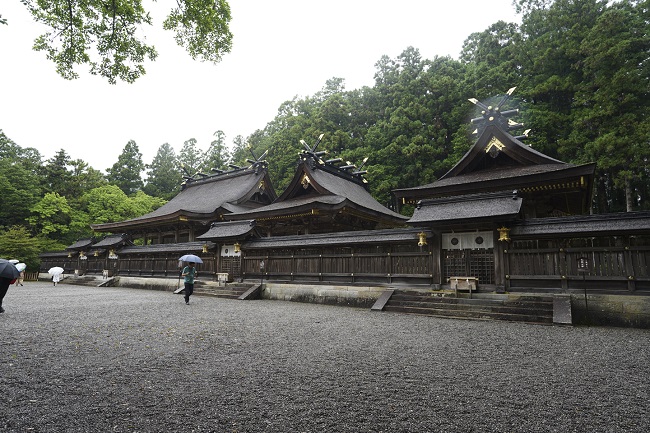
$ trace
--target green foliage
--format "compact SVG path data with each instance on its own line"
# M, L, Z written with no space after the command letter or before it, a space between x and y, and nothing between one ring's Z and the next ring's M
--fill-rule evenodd
M223 131L219 130L212 135L216 138L211 143L207 151L202 155L199 168L200 171L206 174L210 174L215 170L226 170L230 162L231 156L226 143L226 137Z
M202 158L203 158L201 150L197 147L197 139L191 138L184 142L178 157L178 161L182 169L183 175L192 176L199 172L202 162Z
M69 232L70 228L71 216L73 211L65 197L55 193L46 193L43 198L30 209L32 215L27 220L31 227L33 227L37 234L49 237L59 238Z
M177 2L177 7L173 9L163 24L163 29L176 31L176 42L187 50L193 59L206 60L215 63L219 62L224 54L230 52L232 44L232 35L229 29L229 24L231 17L229 4L223 0L185 0Z
M107 178L108 182L119 187L125 194L130 195L134 194L144 186L141 175L145 168L139 148L134 140L130 140L123 150L122 154L118 157L118 161L110 168L107 169Z
M115 185L108 185L99 188L95 188L85 193L82 199L83 207L88 216L88 220L89 224L97 224L122 221L140 216L150 212L154 210L166 202L164 199L150 197L140 190L131 197L127 196L120 188Z
M129 198L130 204L132 208L131 211L134 216L140 216L149 213L165 204L167 200L157 197L153 197L146 194L142 191L138 191L134 196Z
M64 149L60 149L55 155L55 156L46 161L46 164L40 169L43 180L43 190L47 193L56 193L63 196L73 195L69 193L69 189L72 185L72 175L68 168L71 163L71 158Z
M180 185L182 180L182 176L180 168L174 149L167 143L160 146L151 164L147 165L147 181L143 189L146 194L168 200L174 197L180 190Z
M40 263L39 254L43 251L47 251L46 247L53 246L46 238L32 237L29 231L25 227L18 225L9 227L5 230L0 231L0 257L19 260L27 265L27 271L39 269ZM55 245L59 249L63 249L63 245Z
M100 0L71 1L65 0L23 0L36 22L43 24L50 29L36 39L34 45L35 51L45 51L48 59L53 61L59 74L66 79L77 79L79 75L74 68L78 66L89 66L90 73L104 77L113 85L119 80L131 83L146 73L144 66L145 60L153 61L158 56L154 46L146 43L145 27L152 25L152 19L139 0L113 0L108 2ZM216 63L231 49L232 35L229 29L230 11L228 3L223 0L178 0L163 24L164 29L174 31L177 43L186 49L192 58ZM6 20L0 19L0 23L6 24Z
M6 227L19 224L24 224L25 218L29 215L31 207L38 201L41 194L40 181L39 175L25 167L30 164L22 164L17 160L13 160L9 157L2 157L0 160L0 190L2 193L2 206L0 206L0 227Z

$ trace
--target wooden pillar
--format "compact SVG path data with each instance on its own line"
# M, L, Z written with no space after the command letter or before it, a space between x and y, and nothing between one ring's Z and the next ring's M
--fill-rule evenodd
M437 232L432 232L432 235L430 239L430 251L429 249L430 257L430 267L432 278L432 283L436 288L440 289L442 284L442 276L441 265L442 255L441 238L441 234Z
M497 293L502 293L506 291L506 276L507 274L506 270L508 257L506 257L507 251L509 247L509 243L504 240L499 240L499 232L495 230L493 232L494 246L493 250L495 269L494 267L495 279L495 288Z
M629 236L627 236L625 241L624 258L625 267L627 275L627 283L628 291L633 292L636 290L636 277L634 268L633 263L633 255L630 246L631 245Z

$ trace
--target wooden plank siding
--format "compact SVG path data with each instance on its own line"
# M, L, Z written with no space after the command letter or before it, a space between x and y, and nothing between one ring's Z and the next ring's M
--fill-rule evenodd
M339 284L415 285L439 288L448 285L446 278L452 275L466 275L479 278L479 290L497 290L501 287L507 291L524 291L531 290L557 292L588 289L593 292L650 295L650 240L646 237L589 238L528 240L516 240L497 244L493 250L466 250L450 251L441 249L439 236L432 236L428 245L420 247L413 241L344 245L310 244L242 250L241 256L220 256L213 252L200 254L204 262L196 266L202 278L216 279L216 273L228 273L231 280L267 280L281 282ZM99 274L106 268L112 275L177 278L179 272L178 251L158 251L154 253L136 253L122 254L118 251L118 259L89 256L85 261L59 252L43 256L40 271L45 272L53 266L61 266L69 276L76 270ZM578 268L578 258L587 258L588 272L581 272ZM259 268L264 261L264 270Z
M381 246L327 247L290 248L261 250L242 254L242 273L244 278L294 282L353 283L384 283L389 284L400 281L428 285L433 284L431 251L427 249L422 250L416 245L379 245ZM264 260L264 269L261 273L260 264Z
M505 252L508 284L508 288L560 287L566 290L588 288L594 291L621 292L650 291L650 279L648 268L650 253L650 247L642 246L615 246L609 247L548 248L532 249L510 249ZM581 272L578 268L578 258L587 258L588 270Z

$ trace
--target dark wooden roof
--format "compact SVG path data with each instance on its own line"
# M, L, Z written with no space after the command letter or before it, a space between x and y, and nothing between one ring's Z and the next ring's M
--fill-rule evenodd
M208 249L215 249L216 244L210 241L203 241L199 242L173 243L136 246L137 245L123 247L119 251L119 255L138 254L155 254L178 253L179 257L185 254L195 254L200 256L204 245L207 245Z
M106 236L96 243L91 246L94 248L112 248L123 245L131 244L127 234L114 234Z
M457 164L438 180L432 183L411 188L397 189L392 192L400 203L414 202L418 200L445 196L518 189L522 191L548 187L555 189L580 187L590 198L593 182L595 164L574 165L551 158L537 151L501 129L498 125L493 124L486 127L476 142Z
M455 222L464 222L468 220L478 220L503 221L514 220L519 214L522 204L522 198L517 195L516 192L506 192L474 194L420 201L414 212L413 217L407 222L411 225L443 225Z
M650 234L650 211L591 215L586 215L550 218L543 218L520 221L511 226L510 236L525 238L529 236L536 238L546 236L573 236L579 237L586 236L612 236L626 234Z
M158 224L167 224L179 221L200 221L205 224L220 219L223 214L233 212L239 212L271 203L277 196L272 186L266 167L256 166L251 168L239 169L188 182L181 192L164 205L152 212L134 219L118 222L90 225L93 230L103 232L127 231L134 228Z
M66 250L71 251L81 251L86 250L91 246L93 245L96 239L94 237L90 238L86 238L78 240L73 244L67 247Z
M418 233L424 232L422 229L406 228L394 228L396 229L374 230L328 233L309 235L301 235L283 236L260 238L249 241L242 244L242 249L249 250L272 248L293 247L340 246L346 246L374 244L382 244L398 242L407 242L412 241L416 246L419 239ZM432 236L432 231L424 230L428 238Z
M255 228L255 220L244 220L242 221L233 221L212 223L210 229L205 233L196 238L200 240L213 240L217 241L222 240L226 240L242 238L252 233Z
M381 226L393 227L403 224L408 218L393 211L381 205L370 194L365 183L341 170L323 163L316 162L308 157L301 160L292 180L286 190L272 204L244 212L234 212L223 217L228 220L251 219L262 220L308 214L334 214L347 210L354 212L357 217L376 222Z
M55 252L47 252L41 253L40 252L39 257L46 258L53 258L68 257L69 252L65 251L57 251Z

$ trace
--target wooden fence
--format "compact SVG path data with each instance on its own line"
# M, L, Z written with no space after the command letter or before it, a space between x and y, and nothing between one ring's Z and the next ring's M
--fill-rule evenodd
M385 244L344 246L319 245L243 250L240 257L221 257L211 253L201 254L203 263L196 266L201 278L216 280L218 273L228 273L231 280L263 280L289 283L395 285L437 288L445 286L453 273L465 272L479 281L479 290L503 289L509 291L566 291L587 289L593 292L650 294L650 240L643 241L618 238L614 246L602 246L591 238L581 246L557 247L568 242L558 239L544 242L530 241L513 242L488 250L464 250L453 252L439 249L439 239L422 248L411 242ZM53 266L63 266L67 274L79 273L100 274L107 268L111 275L174 278L179 276L178 252L160 253L154 254L119 254L119 259L113 260L89 257L84 261L65 258L42 260L41 273Z
M609 247L510 249L504 251L505 258L506 288L542 288L559 287L565 290L588 288L592 291L616 292L621 291L650 291L650 276L648 268L650 261L650 246L615 246Z

